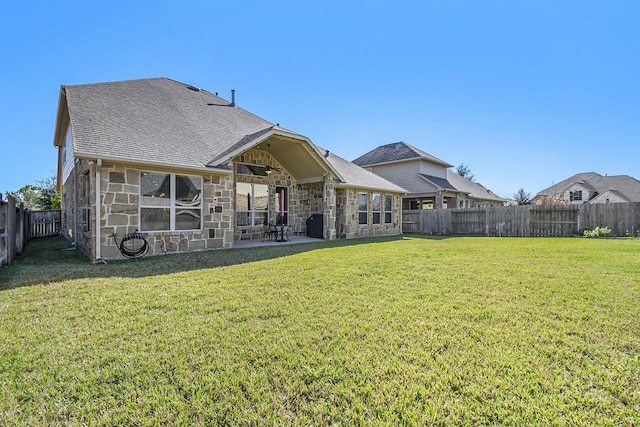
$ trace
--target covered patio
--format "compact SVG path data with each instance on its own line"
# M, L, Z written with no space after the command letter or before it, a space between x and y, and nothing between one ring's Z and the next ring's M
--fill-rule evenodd
M304 137L274 126L270 131L252 138L248 136L249 141L241 147L222 156L232 159L229 163L234 172L235 210L234 227L235 233L234 246L268 243L263 241L264 228L268 225L286 226L290 237L308 236L307 228L310 218L319 218L322 223L310 237L328 239L335 238L335 227L329 226L335 223L335 202L334 177L339 176L326 159L327 153L323 154ZM248 241L254 243L242 243Z
M307 237L307 236L302 235L300 236L290 236L288 241L285 239L284 241L256 239L252 240L241 240L234 243L234 248L248 248L252 247L273 246L307 243L321 242L323 239Z

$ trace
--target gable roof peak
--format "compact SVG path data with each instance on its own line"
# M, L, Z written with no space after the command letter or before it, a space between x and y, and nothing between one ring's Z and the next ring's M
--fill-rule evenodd
M61 92L70 120L74 141L74 153L75 157L114 159L131 162L163 164L195 168L206 168L214 154L223 152L245 137L275 125L240 107L232 107L230 102L217 95L200 88L163 77L142 79L63 86ZM54 137L60 140L63 130L56 130Z
M436 164L446 167L452 167L452 165L413 146L403 141L392 143L380 146L352 161L359 166L370 166L378 164L390 163L416 159L423 159Z

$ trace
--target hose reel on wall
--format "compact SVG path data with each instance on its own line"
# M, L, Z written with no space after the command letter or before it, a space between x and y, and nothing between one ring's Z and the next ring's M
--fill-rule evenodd
M134 259L140 258L147 254L149 250L149 244L143 235L136 230L136 232L125 234L119 243L115 232L112 236L117 246L123 256L127 258Z

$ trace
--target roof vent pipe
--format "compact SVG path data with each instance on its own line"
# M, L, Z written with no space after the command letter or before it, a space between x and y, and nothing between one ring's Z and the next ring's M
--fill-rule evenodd
M237 106L236 105L235 100L235 89L233 89L232 88L231 93L232 98L230 106L233 107Z

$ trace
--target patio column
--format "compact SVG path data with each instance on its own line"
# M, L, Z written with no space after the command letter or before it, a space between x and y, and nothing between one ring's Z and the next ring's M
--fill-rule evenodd
M324 222L324 236L326 240L336 240L336 218L337 212L336 199L336 193L333 179L330 174L326 174L324 178L324 188L323 207L325 224Z
M442 192L438 192L435 196L435 200L434 207L436 209L442 209L444 204L444 202L443 204L444 198Z

